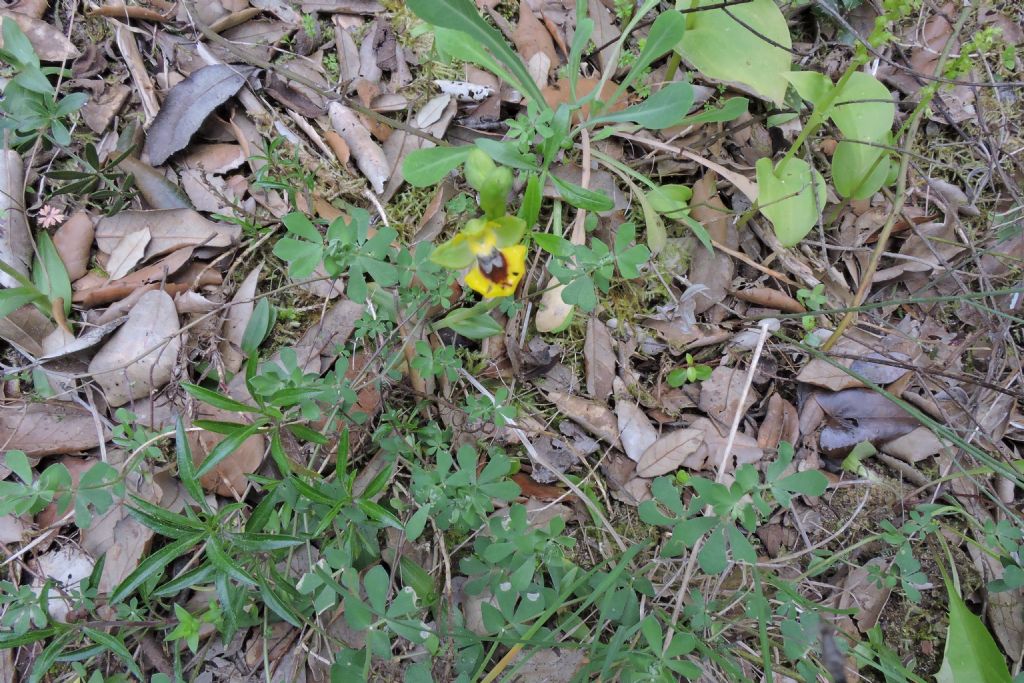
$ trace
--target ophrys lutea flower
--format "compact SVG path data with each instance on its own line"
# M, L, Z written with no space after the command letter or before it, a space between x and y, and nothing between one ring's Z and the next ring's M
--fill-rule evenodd
M437 247L431 257L433 261L448 268L459 269L473 266L465 278L466 285L486 298L512 295L525 272L526 246L519 243L525 230L525 222L515 217L506 215L491 220L480 218L468 221L462 231L449 241Z

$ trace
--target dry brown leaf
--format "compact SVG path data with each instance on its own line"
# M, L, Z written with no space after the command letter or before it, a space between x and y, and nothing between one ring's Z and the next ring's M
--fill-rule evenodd
M682 467L684 462L700 447L704 440L704 431L690 428L686 428L667 433L661 437L645 450L637 463L636 472L638 477L651 478L666 474Z
M43 354L41 342L54 329L55 325L47 316L42 313L33 305L26 305L14 311L0 319L0 337L25 354L33 358L37 358Z
M58 401L49 401L36 403L10 402L0 406L0 450L20 450L31 456L37 456L85 452L99 446L101 434L100 428L91 412L75 404ZM101 436L105 440L109 438L109 431L104 429Z
M633 461L638 462L644 453L658 438L657 431L641 408L629 395L625 384L616 377L614 381L615 405L615 413L617 420L617 426L622 447L627 456Z
M920 425L912 431L883 445L880 450L890 455L910 464L918 462L924 459L938 454L945 448L950 448L953 443L941 441L930 429Z
M77 211L59 228L54 232L53 239L54 245L68 273L68 277L72 281L77 280L87 273L95 231L92 219L86 211Z
M753 287L732 292L733 296L743 301L763 307L791 313L805 313L805 308L800 302L781 291L767 287Z
M16 152L5 148L0 154L0 214L3 218L3 229L0 233L0 259L22 275L29 277L33 251L33 245L25 212L24 197L24 172L21 156ZM0 271L0 284L4 287L17 287L21 285L17 280L6 273Z
M32 45L40 60L56 62L76 59L81 53L64 34L46 22L28 15L8 10L0 10L0 27L4 21L13 20L20 28ZM0 35L0 48L3 44L2 34Z
M194 208L180 188L169 180L164 174L151 166L133 157L126 157L118 163L118 169L133 176L135 186L150 209L190 209Z
M610 444L618 444L618 438L617 421L615 415L606 405L559 391L546 391L545 395L549 402L558 407L559 411L581 426L595 436Z
M211 301L195 291L184 291L176 293L173 297L176 310L179 316L190 314L205 314L217 309L221 304Z
M251 271L241 283L232 300L223 324L222 333L222 340L219 346L220 353L225 367L232 373L237 372L246 358L241 350L243 335L251 317L255 306L254 301L259 276L263 266L260 264Z
M182 156L180 161L185 167L204 171L208 173L223 174L238 168L246 161L245 154L240 145L231 143L213 143L207 144L192 145L187 152Z
M688 274L691 283L706 286L705 290L694 295L694 314L700 314L722 301L731 287L735 266L731 257L719 251L710 252L704 248L696 248L692 253ZM729 248L736 249L739 241L731 213L723 204L715 186L715 174L709 171L694 185L690 205L690 215L707 230L712 239Z
M170 90L156 119L148 129L144 151L153 166L160 166L173 154L185 148L191 138L214 109L236 94L252 71L250 67L231 66L218 64L201 67Z
M856 444L867 441L877 447L886 442L912 432L920 423L882 395L870 389L851 388L839 392L815 394L815 400L831 419L821 431L819 443L822 452L832 459L846 455Z
M584 348L584 357L586 372L586 385L588 394L595 400L604 401L611 395L615 376L615 354L613 348L613 340L610 332L605 324L595 316L591 316L588 320Z
M376 0L304 0L301 4L302 11L308 13L343 13L353 15L377 14L384 11L383 5Z
M352 110L337 102L333 102L329 105L328 110L332 125L348 146L359 169L368 180L375 193L379 194L383 193L385 184L390 176L390 168L383 150L372 139L370 133Z
M720 366L713 370L710 378L701 383L701 392L698 404L700 409L716 420L721 424L730 425L735 418L737 411L742 415L758 400L757 392L752 387L749 391L746 400L740 408L740 402L743 388L746 382L746 371L738 368L731 368Z
M764 449L776 449L781 441L785 441L794 445L799 437L799 420L796 408L777 393L773 393L769 400L766 414L759 429L757 440L758 446Z
M516 672L515 679L517 683L568 683L575 679L577 673L589 661L586 652L581 648L548 648L531 651L529 656L520 653L513 662ZM527 661L520 663L523 658Z
M701 417L697 419L689 427L704 432L704 440L700 446L682 465L689 469L704 469L714 471L718 469L720 460L725 453L725 448L727 441L727 429L720 430L710 419ZM759 462L764 455L764 451L757 444L755 439L743 433L737 433L730 454L735 460L736 465ZM725 472L731 472L734 468L728 465Z
M185 247L203 247L224 248L234 245L242 234L240 226L210 221L191 209L172 209L148 211L122 211L114 216L101 219L96 228L96 243L102 252L111 253L123 236L148 227L152 238L144 254L147 259L166 254Z
M570 85L568 79L561 78L553 85L542 89L542 94L548 105L555 109L562 104L567 104L572 100ZM576 89L578 99L585 99L599 84L601 80L593 78L578 78ZM605 84L600 93L602 101L608 101L615 95L618 85L610 80ZM619 112L627 106L626 98L623 94L609 107L608 112ZM589 117L589 104L585 104L581 109L573 114L573 119L576 124Z
M24 541L28 531L28 524L24 518L11 514L0 515L0 543L10 545L19 544Z
M609 64L609 60L615 55L614 43L620 37L620 32L616 25L615 17L601 0L588 0L588 17L594 21L594 29L591 40L598 47L605 46L597 56L602 73L617 68L617 64Z
M94 97L81 108L82 117L88 127L96 133L101 134L108 128L111 122L127 101L131 94L131 87L118 83L107 85L99 97Z
M559 61L552 39L545 27L536 17L530 7L528 2L521 2L519 6L519 19L512 36L515 45L520 55L528 62L539 53L547 57L547 69L543 74L542 86L546 81L551 68L558 65Z
M889 561L876 557L859 567L852 569L847 576L843 586L838 605L839 609L851 609L856 610L853 618L861 633L866 633L877 624L882 609L885 605L891 592L891 588L880 586L870 578L871 574L869 568L873 566L884 570Z
M151 233L147 226L142 229L129 233L122 237L110 254L106 267L111 281L119 279L128 274L142 259L151 238Z
M244 494L248 481L246 475L256 471L263 460L265 449L265 439L261 434L255 434L244 441L239 448L222 460L209 472L200 479L200 484L205 490L230 498L237 498ZM223 440L225 436L208 431L203 430L199 432L190 432L187 437L192 450L193 457L196 467L204 461L214 447ZM206 404L201 404L196 419L214 420L231 422L246 421L245 416L210 406Z
M813 358L799 372L796 379L802 382L834 391L863 386L861 382L842 369L822 359ZM866 356L873 352L870 348L853 339L844 336L833 348L836 353L851 356ZM843 358L836 358L832 361L845 368L852 366L853 361Z
M14 12L25 14L38 19L42 18L48 8L49 4L49 0L15 0L7 3L7 9Z
M103 389L107 403L112 407L120 406L135 398L141 398L170 381L181 349L178 317L172 298L164 291L154 290L144 294L133 307L125 323L95 356L89 366L89 372Z

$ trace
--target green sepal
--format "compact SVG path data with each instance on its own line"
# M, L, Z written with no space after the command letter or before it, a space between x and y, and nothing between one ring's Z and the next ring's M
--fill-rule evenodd
M490 222L490 227L494 230L497 247L502 248L516 244L520 242L525 232L526 226L526 222L518 217L507 215L498 218Z
M461 269L469 266L474 261L474 255L465 236L460 233L450 240L435 247L430 257L431 261L443 267L450 269Z

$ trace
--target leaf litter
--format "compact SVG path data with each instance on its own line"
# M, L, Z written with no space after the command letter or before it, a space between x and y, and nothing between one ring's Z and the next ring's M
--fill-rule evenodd
M111 28L98 51L73 26L68 37L42 6L14 2L0 16L19 25L42 60L73 65L71 88L91 93L82 120L97 134L104 163L132 149L117 165L138 190L118 212L79 196L53 195L54 209L71 215L51 235L72 291L70 316L30 304L14 307L0 323L17 376L7 373L0 422L4 450L24 450L38 473L58 456L92 467L125 441L123 408L159 430L183 416L195 469L226 439L213 428L253 418L187 398L182 384L200 384L257 409L245 366L257 322L266 357L257 376L324 378L338 372L358 387L350 436L361 445L362 487L391 472L371 436L406 388L412 360L383 365L381 337L367 331L390 294L353 302L322 268L310 294L296 288L279 261L264 261L283 215L296 208L332 219L358 204L369 208L375 229L394 223L403 237L428 226L433 238L467 216L449 201L467 188L456 179L432 202L404 184L401 167L412 151L437 144L417 132L460 145L503 134L502 117L528 111L508 85L476 70L434 65L399 11L371 0L292 3L251 1L202 3L194 19L155 3L120 14L102 8L87 19ZM818 309L851 302L893 198L880 194L844 205L827 198L837 213L833 242L783 249L769 229L743 216L755 194L751 164L796 130L747 118L746 133L714 119L660 132L608 129L594 149L629 168L655 168L694 189L685 211L713 241L707 246L675 217L645 214L618 175L566 153L559 161L558 178L608 196L615 208L588 225L583 241L613 236L623 221L663 225L670 234L639 293L616 289L573 328L545 327L545 339L563 335L543 363L516 357L542 336L513 311L492 318L506 333L489 358L519 409L527 440L553 469L535 463L514 476L532 509L577 526L590 509L564 482L581 480L620 522L651 495L664 475L721 477L728 484L745 464L766 472L788 442L797 454L787 472L826 471L836 486L821 498L794 498L757 531L761 551L774 558L834 542L826 517L849 502L846 490L868 493L863 524L892 516L892 496L920 495L902 477L938 478L962 453L962 444L921 425L921 414L1008 455L1020 448L1018 345L991 308L960 304L970 315L949 315L933 298L965 293L964 281L1012 276L1019 234L978 221L998 215L1013 225L1020 208L1004 195L1001 165L978 181L950 164L913 169L898 236L869 284L871 309L826 352L816 351L839 322ZM73 540L30 546L36 530L26 519L4 515L4 542L24 546L29 566L71 588L106 557L98 589L107 596L163 543L122 498ZM261 477L278 475L284 462L322 473L340 456L334 433L325 452L301 430L278 437L255 433L198 479L208 504L242 503L249 515L266 499ZM515 48L549 104L566 103L570 84L561 71L576 28L575 3L520 2L509 20L490 3L479 3ZM30 278L46 226L38 187L42 160L5 149L0 168L0 260ZM816 598L853 613L842 637L861 642L877 627L897 637L907 601L869 579L890 560L866 551L816 585ZM910 53L881 64L879 78L914 96L950 40L955 49L951 4L904 35ZM1010 591L995 592L976 580L1007 581L1005 568L967 543L977 569L963 568L1006 655L1019 662L1021 628ZM619 3L589 2L595 48L575 86L583 97L603 83L602 98L609 101L626 72L609 59L623 25ZM126 492L169 510L182 510L182 474L169 461L127 475ZM957 85L942 94L928 132L943 135L987 114L978 90ZM582 662L556 649L540 649L519 670L522 680L567 680ZM308 673L290 626L280 621L283 663L275 674L298 681ZM455 406L467 384L440 374L425 399ZM669 373L696 363L713 367L709 377L688 387L668 386ZM301 427L325 432L328 397L303 404ZM436 352L475 345L464 337L411 336ZM778 333L756 357L757 321L769 318ZM605 111L616 114L646 97L635 84ZM977 489L936 486L936 495L973 504ZM728 73L701 86L754 96ZM661 62L641 87L656 91L672 78ZM51 616L69 618L68 602L50 591ZM990 12L984 20L1013 36L1013 19ZM457 405L447 426L458 433L472 423ZM198 50L174 36L185 29L200 37ZM490 437L471 432L453 438L490 444ZM919 666L922 674L938 671L938 654ZM867 443L880 453L848 462ZM36 368L58 396L36 397L43 382ZM0 281L9 291L23 284L5 272ZM547 280L541 266L530 286L537 292ZM1020 310L1009 295L999 300L1013 316ZM885 387L902 402L899 407L871 385ZM480 608L482 630L494 597ZM934 564L925 567L931 584L938 585ZM141 111L144 133L129 123ZM885 455L910 468L893 470Z

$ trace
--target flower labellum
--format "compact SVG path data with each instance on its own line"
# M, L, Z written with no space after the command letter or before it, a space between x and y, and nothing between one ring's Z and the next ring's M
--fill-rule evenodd
M477 263L466 276L466 284L472 289L487 298L503 297L513 294L525 271L526 245L518 244L501 249L493 248L487 253L477 255Z

